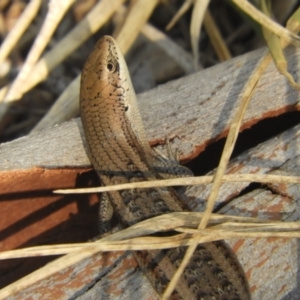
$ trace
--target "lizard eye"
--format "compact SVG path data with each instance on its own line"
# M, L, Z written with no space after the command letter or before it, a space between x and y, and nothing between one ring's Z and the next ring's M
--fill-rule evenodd
M107 69L110 73L114 73L116 71L117 67L116 63L113 61L108 61L107 64Z

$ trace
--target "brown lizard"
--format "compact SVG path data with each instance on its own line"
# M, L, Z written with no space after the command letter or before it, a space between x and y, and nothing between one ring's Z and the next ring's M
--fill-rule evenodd
M114 39L108 36L103 36L97 43L86 62L82 72L80 95L81 116L87 144L89 158L103 185L110 185L163 178L156 166L158 159L153 155L145 134L134 91L125 61ZM222 241L199 245L172 295L172 299L251 299L248 283L243 270L231 249ZM146 219L169 212L188 210L187 207L172 188L149 188L147 189L137 189L109 192L102 197L100 204L100 225L102 233L110 232L110 220L114 211L122 225L126 227ZM162 294L172 276L183 257L185 250L184 246L175 249L148 251L135 251L135 256L140 266L145 273L158 294ZM170 172L181 173L181 168L171 164Z

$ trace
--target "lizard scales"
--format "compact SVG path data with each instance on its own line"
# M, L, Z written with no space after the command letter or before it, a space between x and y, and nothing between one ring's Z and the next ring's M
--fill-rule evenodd
M109 185L162 178L155 168L155 160L146 137L126 63L114 39L109 36L104 36L98 41L86 62L82 71L80 95L80 104L81 116L87 144L87 151L92 164L98 175L103 185ZM172 295L172 299L251 299L248 283L243 270L233 252L223 241L199 245ZM187 210L186 206L172 188L150 188L148 189L135 189L111 192L104 195L100 205L100 221L102 234L109 230L108 224L112 214L112 207L123 226L127 227L140 221L159 215L170 212ZM180 263L185 252L185 248L181 247L176 249L149 251L135 251L135 256L140 266L145 273L158 294L162 294L173 274Z

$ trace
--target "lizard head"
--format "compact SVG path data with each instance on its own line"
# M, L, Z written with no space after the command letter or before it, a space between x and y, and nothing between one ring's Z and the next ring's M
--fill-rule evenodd
M103 36L97 43L88 58L84 66L81 77L80 104L81 114L83 123L89 122L88 126L98 126L99 130L104 130L104 134L108 137L109 135L123 143L126 137L130 136L130 140L135 140L135 147L139 149L140 155L145 157L149 164L151 164L151 151L144 129L137 102L137 99L132 84L126 62L115 40L109 36ZM86 110L89 114L89 118L85 117ZM116 121L117 117L121 122ZM93 121L91 123L91 113ZM105 126L110 128L105 130Z

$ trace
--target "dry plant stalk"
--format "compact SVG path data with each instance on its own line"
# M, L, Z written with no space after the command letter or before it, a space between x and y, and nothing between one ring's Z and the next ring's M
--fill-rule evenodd
M294 33L288 30L277 23L264 14L259 10L254 7L251 3L246 0L230 0L254 20L259 23L259 24L283 39L290 44L290 43L296 46L300 46L300 37L298 36Z
M9 54L13 49L19 40L30 24L33 19L36 15L41 4L41 0L34 0L29 3L24 11L13 28L5 39L1 45L0 52L0 64L2 64Z
M224 239L236 238L279 237L300 237L300 222L291 222L287 223L279 222L264 221L253 218L212 214L207 228L200 231L195 229L200 219L205 214L197 212L178 212L159 216L143 221L121 231L115 233L93 243L88 243L44 246L34 247L4 252L0 254L0 259L4 259L22 257L29 257L37 255L52 255L69 254L50 263L34 272L6 287L0 291L0 299L4 299L9 296L28 287L38 281L46 278L100 251L134 250L153 249L164 249L192 244L196 240L202 243ZM167 230L176 230L184 233L169 237L144 237L143 235Z
M242 120L256 85L261 75L272 59L267 51L265 55L261 60L246 84L244 92L242 96L240 104L231 124L224 148L221 157L220 162L215 174L211 189L211 192L208 198L205 212L203 217L199 223L198 230L204 230L208 223L210 217L222 183L222 179L224 175L231 155L238 136ZM182 261L180 266L176 271L173 277L163 295L162 299L167 300L171 294L175 289L176 285L180 277L191 258L198 244L199 238L195 238L192 244L188 248ZM256 21L264 22L263 26L264 26L274 33L274 29L270 29L270 25L269 18L254 8L249 2L242 0L231 0L234 2L238 2L242 8L255 12L255 17L251 15ZM279 34L283 40L292 42L292 39L287 39L287 32L289 37L297 37L297 41L299 38L295 34L285 29L281 31L278 29L277 34L282 32L283 34ZM299 45L298 41L294 44ZM278 27L282 28L279 24Z
M203 22L204 16L208 6L209 2L209 0L194 0L194 5L190 27L191 43L194 60L195 69L198 70L199 53L198 49L200 34L200 30Z
M27 80L22 89L24 94L36 85L47 78L48 74L52 70L67 57L87 39L101 27L105 24L115 11L125 0L103 0L94 6L94 7L78 25L72 30L51 50L44 55L34 66L29 79ZM0 119L2 119L9 106L9 102L0 102ZM10 86L6 86L0 89L0 99L4 99Z
M93 193L97 193L129 189L138 188L164 187L171 186L187 186L204 184L208 184L213 182L213 176L202 176L200 177L186 177L170 179L155 180L121 184L110 186L104 186L89 188L64 189L54 190L53 193L60 194L74 194ZM224 175L222 178L222 182L250 182L271 183L280 182L287 183L300 183L300 176L292 176L257 174L235 174L233 175Z

